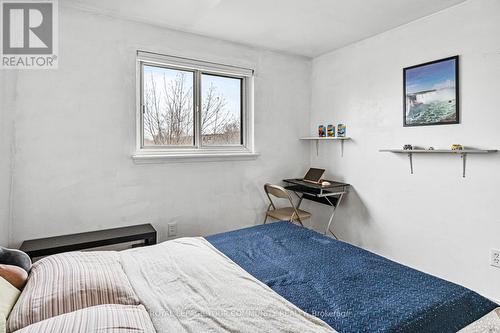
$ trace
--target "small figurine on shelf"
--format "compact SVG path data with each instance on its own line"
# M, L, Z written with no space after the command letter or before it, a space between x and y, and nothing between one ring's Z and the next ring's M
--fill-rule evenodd
M319 125L318 128L318 136L320 137L324 137L326 136L325 127L324 125Z
M460 144L452 144L451 149L452 150L462 150L465 148Z
M335 126L330 124L327 127L327 136L330 137L335 137Z
M413 148L414 147L410 144L406 144L403 146L403 150L412 150Z
M346 125L344 124L338 124L337 127L337 137L345 137L346 135Z

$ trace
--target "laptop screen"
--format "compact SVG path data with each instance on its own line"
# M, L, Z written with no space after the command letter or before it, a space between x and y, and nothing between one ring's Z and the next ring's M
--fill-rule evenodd
M315 182L319 182L325 171L325 169L310 168L304 177L304 180Z

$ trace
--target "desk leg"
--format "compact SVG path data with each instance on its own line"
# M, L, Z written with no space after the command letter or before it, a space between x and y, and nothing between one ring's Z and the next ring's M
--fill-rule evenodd
M303 199L303 195L301 196L299 196L299 200L297 204L296 208L299 209Z
M297 209L299 209L304 197L303 195L299 195L297 192L293 191L293 193L297 196L299 200L296 206Z
M324 234L327 235L329 231L332 234L335 239L339 239L338 238L331 230L331 225L333 221L337 208L339 205L343 197L343 194L340 194L336 205L333 205L327 197L326 198L330 203L333 208L332 214L331 215L327 226Z

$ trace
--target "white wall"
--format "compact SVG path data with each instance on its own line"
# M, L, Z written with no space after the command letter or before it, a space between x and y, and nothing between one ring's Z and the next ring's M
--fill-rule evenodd
M14 109L13 104L17 74L15 71L0 71L0 124L0 156L2 156L0 159L0 245L8 245L10 229L10 202L12 171L12 161L11 157L13 148L12 144L14 125L13 127Z
M307 131L310 100L310 60L239 45L62 7L60 11L60 61L58 70L19 71L16 87L15 114L15 162L11 245L17 245L25 239L150 222L159 230L161 240L166 238L167 222L177 221L179 235L201 235L239 228L261 222L266 205L262 185L268 181L278 181L283 177L302 173L309 163L308 146L298 144L298 133ZM255 132L256 150L262 154L257 160L141 165L135 165L131 157L135 147L135 54L137 49L255 68Z
M470 0L458 6L317 58L313 60L311 133L315 133L318 124L346 122L348 135L354 139L346 143L344 158L339 157L339 145L335 143L322 143L319 157L311 150L311 165L326 167L332 177L351 183L353 187L338 215L336 229L341 238L403 263L470 287L490 297L500 299L500 269L489 267L489 253L491 248L500 248L500 226L498 190L500 183L500 154L485 156L469 156L466 179L461 177L461 159L457 156L414 156L415 174L409 175L409 164L406 156L377 152L381 148L399 148L406 144L447 148L455 142L474 147L500 148L500 110L498 100L500 88L500 2L496 0ZM402 67L460 54L461 124L455 125L402 128ZM314 218L317 225L327 217L323 214Z

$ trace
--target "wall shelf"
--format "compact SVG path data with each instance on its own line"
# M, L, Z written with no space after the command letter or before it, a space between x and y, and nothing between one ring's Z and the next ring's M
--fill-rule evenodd
M319 142L322 141L340 141L341 145L341 155L343 158L344 145L344 141L352 139L349 137L302 137L304 138L300 138L300 140L304 140L315 141L316 143L316 151L318 156L319 154Z
M417 149L408 150L400 149L381 149L378 151L383 152L400 153L407 154L409 159L410 165L410 173L413 174L413 154L451 154L460 155L462 162L462 177L466 178L465 177L466 173L466 159L468 154L487 154L496 153L499 151L495 149L467 149L459 150L437 149L433 150Z

